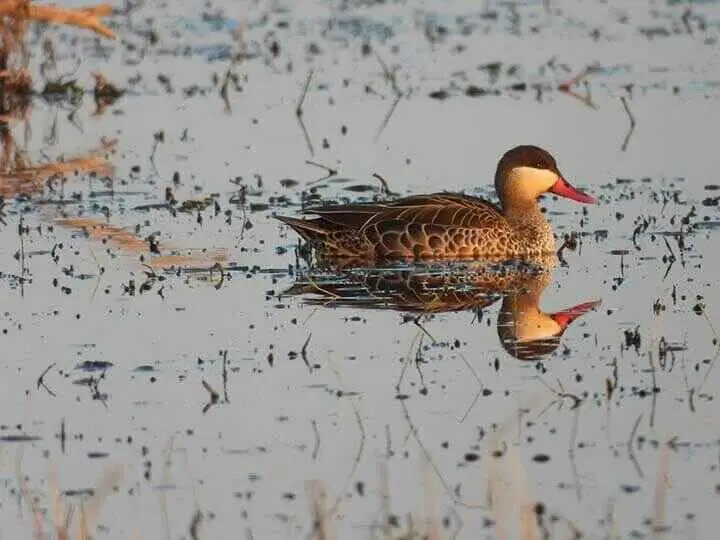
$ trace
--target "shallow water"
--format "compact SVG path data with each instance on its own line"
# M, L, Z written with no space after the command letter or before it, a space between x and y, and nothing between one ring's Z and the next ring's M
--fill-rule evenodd
M312 501L323 506L328 538L400 537L410 526L448 538L539 538L546 529L551 537L628 537L709 538L716 523L713 509L720 492L720 410L716 397L720 295L716 287L718 203L716 130L720 73L717 53L720 13L716 2L695 2L684 23L685 3L551 1L549 14L541 3L403 2L312 2L299 8L289 1L206 4L189 0L161 5L151 3L110 19L122 39L104 43L82 31L45 30L58 49L60 74L81 63L75 76L89 88L92 69L129 91L99 116L89 95L71 120L69 108L35 99L27 123L10 126L32 162L87 152L103 137L118 137L112 181L69 174L63 189L42 184L31 194L6 197L6 225L0 225L1 458L2 536L28 538L36 528L28 500L52 519L54 489L77 506L105 475L117 485L95 520L96 537L300 538L313 537ZM432 314L417 325L400 311L317 305L284 293L307 268L295 268L297 236L272 218L273 213L294 214L308 194L336 200L364 200L382 196L378 173L397 194L449 190L490 196L493 166L504 149L525 142L551 148L568 180L601 199L593 208L547 197L542 203L557 234L579 233L578 248L565 254L541 296L540 308L549 313L599 298L603 303L568 326L556 351L539 362L520 362L507 353L497 334L500 301L484 309ZM160 242L160 254L140 253L125 241L92 239L62 217L106 219L111 225ZM222 78L238 45L230 32L242 27L247 56L233 68L241 88L230 89L228 111L211 76ZM595 62L600 65L585 77L595 109L556 88ZM215 202L199 213L162 210L167 186L179 202L211 197ZM314 69L303 108L310 149L294 114L310 69ZM184 271L164 271L158 257L178 252ZM393 109L394 91L375 52L392 72L402 97ZM530 509L529 537L519 533L521 505ZM637 124L625 144L629 122L619 97L624 96ZM325 181L326 170L306 163L310 159L338 171ZM469 85L490 93L467 97ZM325 504L307 491L324 489ZM40 88L39 57L31 65ZM570 89L586 97L584 84Z

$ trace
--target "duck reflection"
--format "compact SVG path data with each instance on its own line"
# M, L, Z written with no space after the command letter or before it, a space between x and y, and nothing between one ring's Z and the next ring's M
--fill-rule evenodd
M485 261L454 263L447 262L366 267L344 263L334 267L325 265L322 270L311 270L299 275L295 283L283 294L302 297L304 303L317 306L392 310L421 316L448 312L473 311L481 316L482 310L503 299L497 319L497 330L501 345L511 355L520 360L538 361L548 356L558 348L565 331L573 321L600 304L600 300L588 301L554 313L546 313L539 308L542 293L551 282L556 259L554 255L530 260L493 262Z

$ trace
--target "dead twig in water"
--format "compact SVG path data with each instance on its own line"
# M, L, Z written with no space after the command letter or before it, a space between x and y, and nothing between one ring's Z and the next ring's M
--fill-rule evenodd
M44 388L52 397L56 397L56 394L45 384L44 379L45 375L57 364L53 361L41 374L37 380L37 389Z
M595 66L587 66L582 72L563 83L557 86L558 91L577 99L590 108L597 109L597 106L592 101L588 86L586 84L586 92L584 96L571 90L571 87L583 81L593 70Z
M463 500L453 489L444 478L428 449L421 440L418 433L418 429L410 418L409 411L406 404L406 400L400 400L404 416L409 428L409 433L416 442L425 459L430 466L449 498L455 503L463 507L470 509L477 509L488 510L488 506L478 503L469 503Z
M458 421L458 423L463 423L467 418L472 410L475 406L482 394L485 388L477 372L473 367L465 356L462 352L458 351L458 354L461 358L466 367L471 373L477 384L479 388L465 412Z
M155 162L155 157L157 149L160 143L165 143L165 138L164 131L160 130L153 135L154 140L152 149L150 155L150 162L156 174L159 174Z
M24 236L28 230L24 222L24 218L21 215L18 226L18 232L20 245L18 255L18 260L20 267L20 285L21 297L24 297L24 288L26 271L28 271L25 262L25 251Z
M398 380L395 385L396 394L396 398L403 399L407 396L401 392L401 385L408 367L411 363L412 351L414 349L416 341L419 341L418 349L416 351L416 358L422 344L423 333L426 335L435 343L436 341L418 321L422 314L416 318L411 316L407 318L400 324L403 324L409 320L413 320L420 330L418 332L412 339L406 356L403 363Z
M426 336L432 340L433 344L436 344L437 341L422 324L422 317L426 314L424 313L416 317L410 319ZM405 319L402 324L408 321Z
M565 399L570 399L572 403L570 410L574 410L583 404L584 400L576 395L565 391L563 386L559 379L556 379L559 389L559 391L551 387L541 378L539 378L540 383L544 386L558 398L552 403L558 403L560 407Z
M306 160L305 163L322 169L326 171L326 176L319 178L308 183L308 185L316 184L324 181L337 175L338 173L337 169L327 166L312 160Z
M320 439L320 435L317 422L314 418L312 421L312 425L314 436L314 445L312 453L312 458L314 462L316 460L319 452L321 443Z
M577 443L577 437L579 426L579 417L581 409L578 406L575 411L568 447L568 454L570 466L578 502L580 502L582 498L582 494L580 478L577 467L575 450Z
M417 371L420 378L420 393L424 395L427 394L427 388L425 384L424 377L421 367L420 368L421 364L427 363L422 354L423 339L421 335L420 339L414 360L414 363Z
M228 67L224 75L220 88L220 95L225 106L225 112L229 114L233 112L230 104L228 91L231 80L235 79L234 68L238 66L245 57L247 50L247 45L244 39L244 35L246 28L247 21L243 20L238 26L238 28L233 32L236 42L239 46L238 52L231 57Z
M669 528L665 523L665 517L667 490L669 483L669 448L673 441L669 441L660 449L660 461L658 469L653 500L653 514L651 518L651 530L652 534L651 538L655 539L660 538L661 533L667 532Z
M667 265L665 273L663 277L663 282L668 276L670 271L677 259L666 237L663 236L664 243L670 255L663 257L663 262L667 262Z
M563 242L559 249L557 250L556 255L560 262L562 267L569 267L569 265L564 257L564 250L567 249L574 252L577 248L577 236L574 232L570 234L564 234Z
M105 37L112 39L116 37L114 33L99 21L97 17L112 15L112 6L108 4L102 4L97 6L82 8L62 8L54 6L32 4L26 0L5 0L0 6L0 16L24 16L31 20L72 26L89 29Z
M631 137L634 131L636 125L636 121L629 107L625 96L621 96L620 99L626 113L629 119L629 129L621 146L621 151L626 151Z
M696 306L696 313L704 317L714 337L714 342L717 346L715 353L708 363L707 369L699 384L694 388L690 390L693 396L702 391L703 388L709 379L710 375L714 368L720 355L720 339L716 330L706 311L704 304L698 303Z
M341 503L345 496L344 494L348 491L348 486L358 467L365 448L366 440L366 431L354 396L349 396L351 402L352 408L357 426L360 433L360 440L357 453L353 462L353 464L333 505L325 514L327 516L335 515ZM341 376L335 365L329 357L328 362L344 394L346 394Z
M224 349L221 354L223 362L222 371L223 391L224 403L230 403L229 399L228 390L228 366L229 362L228 357L228 349Z
M628 456L636 471L641 479L644 479L644 474L635 454L634 446L634 442L637 432L639 426L643 416L641 413L636 420L631 431L627 442Z
M192 540L199 540L199 536L198 534L200 525L203 520L203 516L202 512L197 508L193 516L189 528L189 535Z
M296 107L295 114L298 122L302 131L309 151L311 156L314 156L314 149L303 118L304 112L303 108L314 73L314 68L311 68L308 72L301 95Z
M301 357L311 373L313 371L313 367L309 362L307 355L307 348L313 334L309 334L301 349Z
M66 448L67 436L66 421L64 417L61 422L59 437L61 449L62 454L65 454Z
M206 380L201 380L202 384L210 396L210 400L204 407L202 411L204 415L212 406L216 405L219 401L220 396L210 385Z
M657 397L657 387L656 368L653 359L652 351L648 351L648 359L650 367L652 386L651 391L652 395L651 402L651 411L649 423L650 427L654 429L654 423L656 407Z
M378 173L374 172L372 175L372 177L378 180L381 184L381 191L385 197L392 197L398 194L391 191L387 182L385 178Z
M393 92L395 96L393 101L380 126L376 134L375 141L377 141L387 126L394 112L400 101L404 96L397 83L396 75L397 71L396 69L390 70L387 65L382 59L376 51L375 56L383 71L384 80L390 83Z

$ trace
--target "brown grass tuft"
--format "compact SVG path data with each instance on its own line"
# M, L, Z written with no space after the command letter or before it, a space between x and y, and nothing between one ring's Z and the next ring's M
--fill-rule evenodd
M106 16L112 14L112 6L108 4L102 4L95 6L83 8L63 8L47 5L37 5L28 0L5 0L0 6L0 17L10 17L19 21L32 20L78 27L88 29L108 38L115 39L115 33L99 21L98 17Z
M227 251L223 249L193 250L187 250L183 253L174 253L159 255L153 255L150 250L149 242L123 228L109 224L97 218L87 217L73 217L56 220L56 223L66 228L82 230L90 240L109 241L122 252L128 254L144 254L147 266L155 270L190 267L212 269L227 262ZM171 246L160 244L158 249L162 251L173 250Z
M2 145L2 155L0 155L0 196L10 198L19 194L30 195L40 192L44 189L48 179L56 175L64 175L82 172L95 172L102 175L113 176L114 169L108 160L108 155L114 152L118 139L102 139L101 145L83 156L61 159L53 163L34 165L29 162L24 152L15 147L10 130L5 130L0 136L0 141Z

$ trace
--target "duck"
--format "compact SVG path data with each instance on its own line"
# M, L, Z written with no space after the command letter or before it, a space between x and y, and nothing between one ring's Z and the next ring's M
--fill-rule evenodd
M438 193L409 196L389 201L307 207L301 213L316 216L310 219L276 215L279 220L293 229L321 256L336 258L346 257L370 260L466 259L535 256L556 252L554 235L537 202L541 195L548 193L586 204L596 204L596 199L572 186L561 173L554 157L545 149L531 145L521 145L508 150L497 163L494 182L499 204L466 194Z

